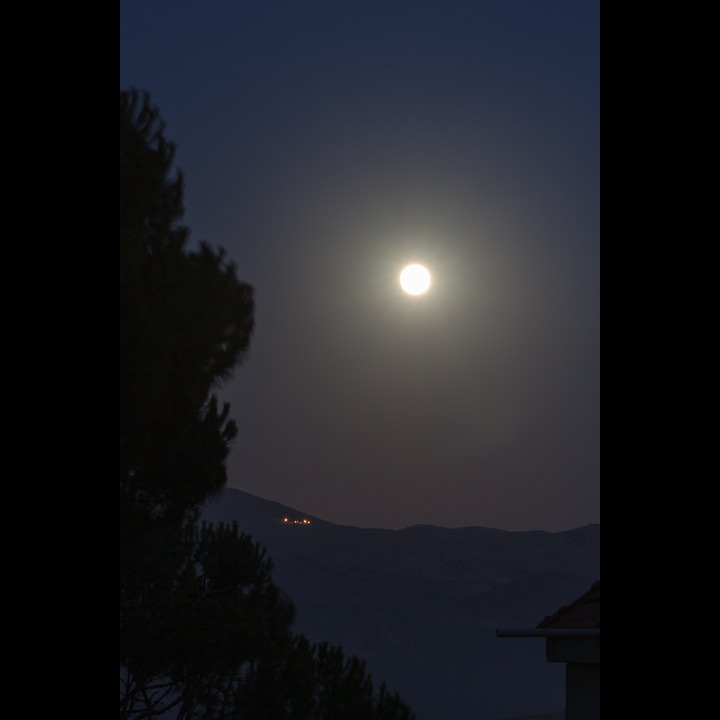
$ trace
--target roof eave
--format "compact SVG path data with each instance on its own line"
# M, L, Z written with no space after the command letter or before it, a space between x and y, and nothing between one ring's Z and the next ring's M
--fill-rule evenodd
M496 629L496 637L588 637L600 635L600 628L557 628L505 629Z

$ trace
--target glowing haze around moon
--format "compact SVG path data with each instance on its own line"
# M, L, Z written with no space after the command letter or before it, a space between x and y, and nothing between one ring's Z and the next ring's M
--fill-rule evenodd
M431 285L431 277L429 271L423 266L419 264L410 264L401 271L399 279L402 289L407 293L411 295L419 295L425 293Z

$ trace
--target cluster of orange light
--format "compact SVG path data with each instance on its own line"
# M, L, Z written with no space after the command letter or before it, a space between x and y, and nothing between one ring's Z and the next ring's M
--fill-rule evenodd
M284 523L291 524L311 524L311 521L307 519L297 520L290 520L290 519L286 517L282 519L283 524Z

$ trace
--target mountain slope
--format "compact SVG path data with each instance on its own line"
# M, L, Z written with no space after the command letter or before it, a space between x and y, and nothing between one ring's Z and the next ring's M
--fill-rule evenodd
M316 641L327 640L366 660L374 679L399 692L417 713L418 720L494 720L505 717L556 711L564 704L564 665L547 663L542 639L496 638L496 627L534 627L541 619L584 592L599 575L599 525L592 525L565 532L512 532L479 527L449 529L421 524L400 530L368 529L336 525L286 506L233 489L226 489L220 497L206 506L203 517L212 522L237 522L240 528L266 547L274 562L273 580L288 593L298 609L294 630ZM309 524L296 524L291 521L311 520Z

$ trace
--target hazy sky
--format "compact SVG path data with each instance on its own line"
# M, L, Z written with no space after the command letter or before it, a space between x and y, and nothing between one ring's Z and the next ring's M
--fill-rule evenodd
M228 462L229 485L337 523L392 529L425 522L449 527L478 525L509 530L564 530L599 521L599 0L120 0L120 87L148 90L166 122L166 136L177 144L176 164L185 175L185 218L193 243L202 239L225 248L257 295L256 329L248 358L223 391L240 429ZM410 260L425 263L434 278L429 293L413 298L400 291L397 276Z

